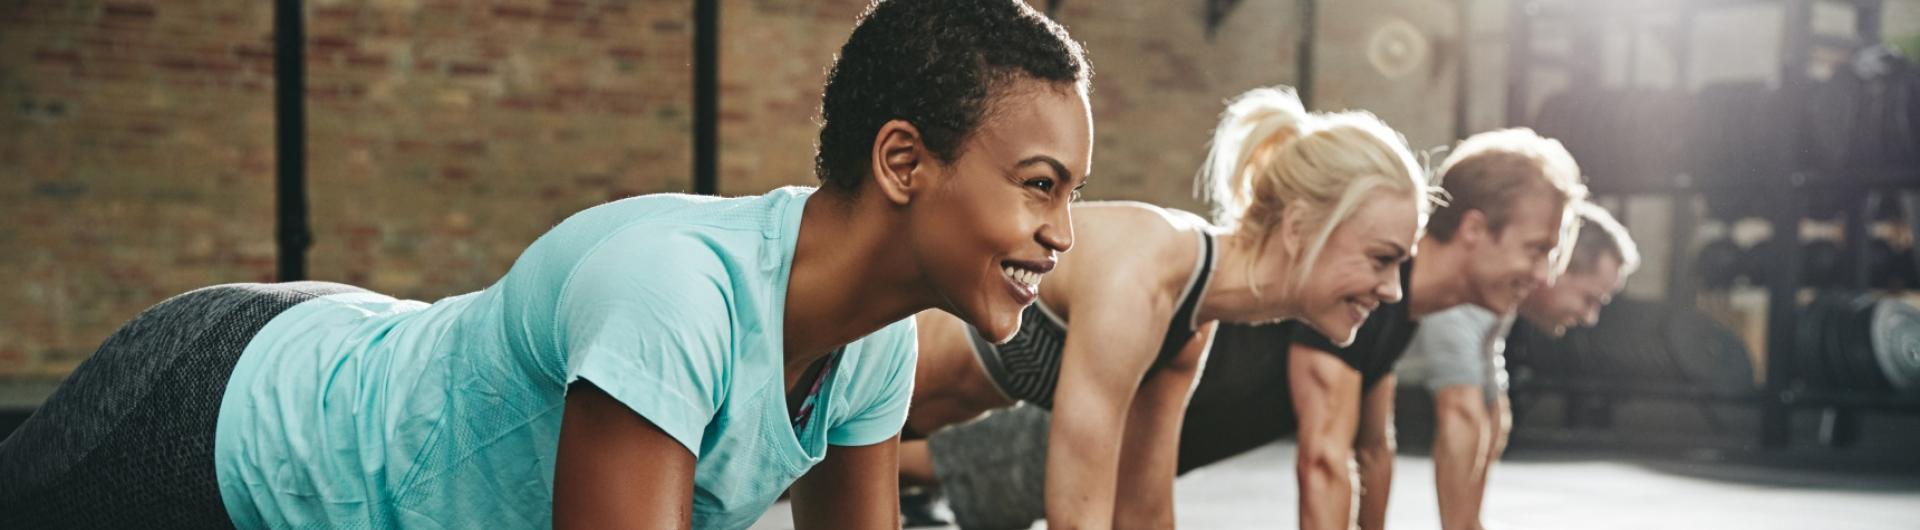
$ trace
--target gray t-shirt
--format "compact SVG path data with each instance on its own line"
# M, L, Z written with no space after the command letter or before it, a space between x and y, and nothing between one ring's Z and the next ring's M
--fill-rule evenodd
M1505 338L1513 323L1514 317L1499 315L1476 305L1464 304L1425 317L1395 370L1401 385L1421 386L1436 392L1447 387L1459 385L1480 386L1486 390L1489 398L1507 389L1507 376L1504 365Z

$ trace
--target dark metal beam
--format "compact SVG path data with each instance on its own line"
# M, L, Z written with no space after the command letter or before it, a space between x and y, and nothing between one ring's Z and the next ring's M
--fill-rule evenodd
M1301 0L1300 5L1302 32L1297 46L1296 73L1296 92L1303 105L1309 110L1313 109L1314 57L1315 42L1317 37L1317 12L1318 0Z
M301 0L276 0L274 4L274 42L277 182L276 189L276 237L278 245L278 262L277 277L279 281L297 281L306 279L306 255L313 238L308 217L308 201L305 180L306 158L306 136L304 98L305 79L304 56L303 7Z
M696 194L718 195L717 139L718 119L718 64L719 0L696 0L694 12L693 51L693 108L693 146L694 164L693 185Z

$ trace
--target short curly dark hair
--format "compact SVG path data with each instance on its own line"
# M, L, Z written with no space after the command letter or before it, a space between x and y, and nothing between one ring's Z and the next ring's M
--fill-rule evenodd
M816 173L826 187L848 191L857 190L869 163L872 143L880 127L892 120L903 120L917 127L927 148L944 162L953 162L966 139L978 128L991 103L1016 76L1085 87L1092 74L1082 46L1071 39L1064 28L1019 0L878 0L867 7L829 72L820 109L822 125L815 159Z

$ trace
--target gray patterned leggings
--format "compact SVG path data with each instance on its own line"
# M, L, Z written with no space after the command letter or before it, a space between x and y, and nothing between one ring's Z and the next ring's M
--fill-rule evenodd
M110 336L90 358L83 362L30 418L0 445L0 528L227 528L232 526L221 500L213 460L214 431L220 403L234 365L249 341L271 318L297 303L327 294L360 291L352 286L319 282L274 284L230 284L204 288L175 296L142 312Z

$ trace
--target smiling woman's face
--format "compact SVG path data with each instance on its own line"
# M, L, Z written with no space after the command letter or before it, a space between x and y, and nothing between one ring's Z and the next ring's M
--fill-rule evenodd
M1303 321L1337 344L1348 344L1367 317L1382 304L1396 302L1404 296L1398 268L1408 257L1419 227L1419 211L1415 198L1377 190L1331 233L1299 291L1298 303Z
M1073 241L1069 205L1089 170L1092 145L1092 123L1086 94L1074 85L1021 79L1008 82L980 125L966 141L951 164L928 164L928 170L940 172L939 184L915 199L910 227L916 260L943 301L942 308L976 328L984 336L998 341L1011 337L1019 328L1021 311L1038 298L1039 282Z

